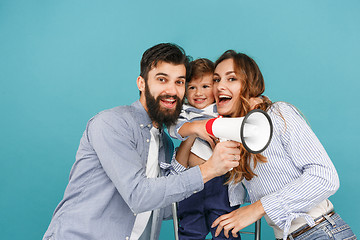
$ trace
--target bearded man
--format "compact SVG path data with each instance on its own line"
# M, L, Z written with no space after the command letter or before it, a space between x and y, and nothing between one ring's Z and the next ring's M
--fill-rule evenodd
M239 155L240 151L235 143L229 142L219 144L215 147L213 157L204 164L185 171L177 175L166 175L170 168L178 167L176 160L171 161L173 153L173 143L164 131L164 127L175 123L181 110L185 90L186 70L190 61L182 48L174 44L164 43L152 47L144 52L141 62L141 72L137 82L141 98L130 106L121 106L100 112L89 121L80 143L75 162L71 170L69 182L62 200L56 208L49 226L43 239L61 239L65 240L88 239L108 240L117 239L158 239L162 220L171 216L170 203L180 201L194 193L203 189L204 183L217 176L225 174L229 169L237 166L234 155Z

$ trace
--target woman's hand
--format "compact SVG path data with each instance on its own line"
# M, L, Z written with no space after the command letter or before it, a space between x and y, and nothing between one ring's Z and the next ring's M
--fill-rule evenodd
M255 222L263 216L266 215L260 200L258 201L250 205L245 206L233 211L228 214L223 215L216 219L213 223L211 227L213 228L218 226L215 233L215 238L219 235L222 230L224 230L224 234L228 239L230 230L232 234L236 238L239 231L244 228Z

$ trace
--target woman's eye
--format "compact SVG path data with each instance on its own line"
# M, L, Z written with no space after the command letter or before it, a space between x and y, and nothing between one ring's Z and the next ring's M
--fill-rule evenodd
M212 80L216 83L218 83L220 80L221 79L215 78Z
M229 78L229 81L236 81L238 79L234 78Z

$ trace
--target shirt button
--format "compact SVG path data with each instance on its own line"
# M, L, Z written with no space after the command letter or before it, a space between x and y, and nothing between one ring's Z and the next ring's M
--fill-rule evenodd
M199 191L195 191L193 193L195 194Z
M150 128L151 126L151 124L146 125Z
M138 214L134 213L134 217L135 216Z
M149 142L151 140L147 139L146 142Z
M129 237L128 236L124 239L129 240Z
M140 127L143 127L145 125L141 124L140 123Z

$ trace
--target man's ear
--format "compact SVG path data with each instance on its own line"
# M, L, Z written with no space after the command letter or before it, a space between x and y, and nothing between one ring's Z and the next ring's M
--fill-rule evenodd
M139 91L144 92L145 90L145 81L143 77L139 76L137 79L137 84Z

